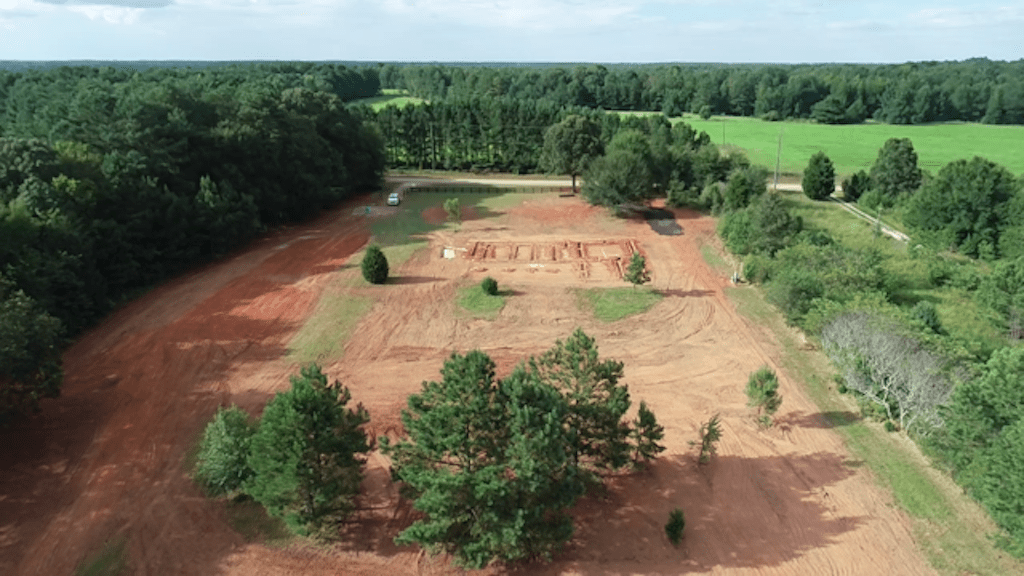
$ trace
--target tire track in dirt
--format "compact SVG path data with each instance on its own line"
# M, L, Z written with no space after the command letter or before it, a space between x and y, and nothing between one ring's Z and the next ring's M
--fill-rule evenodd
M341 379L370 411L373 433L393 434L407 396L437 374L447 354L479 347L493 356L502 375L526 355L540 353L578 325L598 340L603 357L623 360L634 405L644 399L666 427L666 453L648 470L609 477L607 492L586 497L574 511L578 534L552 565L526 565L519 574L880 574L898 566L902 574L931 574L915 548L907 523L864 471L848 468L842 442L822 424L816 408L778 367L776 348L738 317L722 290L728 284L702 262L697 242L713 238L714 221L691 212L677 211L683 236L657 237L644 223L616 220L574 198L539 196L498 214L500 228L485 220L466 220L457 234L441 230L430 235L431 247L395 271L396 283L348 291L378 299L345 346L344 359L325 368L330 377ZM223 505L202 497L181 469L187 448L217 406L229 400L258 410L296 367L286 359L286 342L314 305L324 285L342 262L366 240L366 232L349 205L311 225L286 230L257 242L252 250L163 286L125 308L76 344L65 357L70 380L64 397L50 403L23 436L26 444L0 456L0 571L21 574L65 574L108 537L127 532L132 566L135 574L348 574L381 576L454 573L447 561L393 545L391 538L412 519L413 512L387 481L386 458L371 456L362 506L337 545L327 550L293 546L282 550L244 542L225 522ZM442 260L440 248L471 240L542 245L568 238L591 242L627 238L649 257L655 287L670 294L646 314L605 325L577 308L574 288L623 286L620 279L528 272L525 261L483 271L472 260ZM780 373L785 401L778 417L786 429L758 430L742 391L747 374L766 362ZM494 322L460 316L452 301L457 286L477 283L488 273L513 294ZM696 466L690 445L700 424L719 411L725 433L717 457L707 466ZM687 511L687 536L678 550L664 540L663 521L677 505Z
M65 352L66 380L62 398L44 404L44 416L23 422L19 428L0 432L6 445L15 437L32 448L3 454L0 466L24 471L18 478L4 474L0 482L0 517L13 525L14 538L0 547L0 567L10 574L69 574L86 555L120 533L129 536L128 552L136 574L210 574L222 555L240 544L240 538L224 526L218 505L201 496L181 469L186 450L216 407L234 399L250 406L262 404L291 368L286 358L286 340L314 304L328 274L365 243L368 236L361 223L338 220L333 214L309 225L280 230L256 242L251 250L172 281L123 308ZM275 366L270 388L233 380L239 366ZM31 490L36 498L17 497ZM60 425L48 424L59 417Z

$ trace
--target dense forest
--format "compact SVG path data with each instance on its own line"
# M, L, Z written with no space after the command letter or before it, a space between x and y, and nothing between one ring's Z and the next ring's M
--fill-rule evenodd
M61 344L139 290L242 245L265 227L306 218L350 195L379 186L384 170L383 140L375 129L345 107L343 102L380 91L375 69L353 70L337 65L265 64L196 69L156 68L140 71L110 68L68 67L0 73L0 355L0 415L34 408L41 397L57 395L61 381L60 354Z
M611 110L660 111L674 117L684 112L758 117L769 120L810 119L825 123L858 123L870 118L895 125L955 120L1001 124L1024 124L1024 60L1009 62L974 59L960 62L922 62L893 65L832 64L784 65L766 64L682 64L530 66L386 64L380 66L381 88L405 89L413 95L433 101L447 99L500 98Z

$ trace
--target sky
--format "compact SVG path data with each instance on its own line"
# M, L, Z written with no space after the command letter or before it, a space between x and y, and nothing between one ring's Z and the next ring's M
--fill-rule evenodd
M359 0L0 0L0 60L309 60L447 62L593 62L604 63L663 62L829 62L882 63L986 57L995 61L1024 59L1024 0L963 1L869 0Z

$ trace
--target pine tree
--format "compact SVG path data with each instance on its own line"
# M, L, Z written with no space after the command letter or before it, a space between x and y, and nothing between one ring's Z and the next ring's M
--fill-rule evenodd
M778 393L779 382L774 372L767 366L763 366L751 375L746 386L746 394L748 398L748 405L757 408L760 423L766 426L771 425L771 417L781 405L782 398Z
M638 252L634 252L632 256L626 272L624 276L625 280L633 284L634 288L637 286L642 285L650 281L650 277L646 267L646 262L644 257Z
M835 182L835 170L832 162L824 152L818 152L810 158L808 165L804 172L802 182L802 188L805 194L813 200L825 200L834 192Z
M370 246L367 249L361 264L362 276L369 282L375 284L382 284L386 282L389 272L389 268L387 260L381 249L376 246Z
M316 533L329 528L344 518L351 510L361 482L362 455L370 450L362 426L370 419L362 406L352 409L346 407L352 395L339 381L330 384L318 365L313 364L301 369L300 375L291 377L291 390L276 395L266 406L257 430L252 439L249 463L254 475L244 485L244 491L265 506L270 514L282 518L295 531L301 533Z

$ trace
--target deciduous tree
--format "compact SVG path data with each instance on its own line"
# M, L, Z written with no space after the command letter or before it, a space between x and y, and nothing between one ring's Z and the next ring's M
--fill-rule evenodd
M197 480L213 494L231 493L240 490L246 482L251 479L253 472L249 464L252 437L256 430L256 425L245 412L235 405L228 408L220 408L205 429L199 445L195 475Z
M570 115L545 131L539 162L541 168L549 172L572 175L572 192L576 192L576 178L586 170L592 160L602 155L604 150L600 124L588 117L577 115Z
M823 328L821 337L824 350L843 373L847 386L884 410L890 420L897 422L904 429L918 426L918 431L925 435L940 426L939 407L945 404L953 390L954 383L942 357L923 349L920 342L902 332L893 322L866 313L852 312L838 317Z
M60 345L61 341L61 326L59 321L45 312L30 298L0 275L0 420L12 413L37 411L40 399L56 397L59 393L63 376Z
M1013 175L1003 167L979 156L969 160L956 160L947 165L912 197L905 216L905 221L922 232L943 248L953 247L971 256L996 257L1000 231L1008 224L1004 220L1008 203L1015 193L1017 185Z

